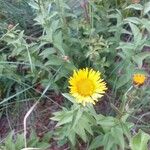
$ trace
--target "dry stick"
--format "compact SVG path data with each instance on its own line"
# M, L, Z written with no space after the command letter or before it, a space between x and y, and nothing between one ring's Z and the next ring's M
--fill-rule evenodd
M29 110L26 114L24 118L24 122L23 120L24 126L24 136L25 144L25 148L27 148L27 140L26 136L27 132L27 119L33 110L39 102L38 100Z
M23 150L31 150L32 148L27 149L27 137L26 139L27 129L26 131L27 127L27 119L36 106L39 102L39 101L43 96L46 92L50 86L49 84L43 92L41 96L38 100L29 110L26 114L24 118L24 122L23 120L24 124L24 135L25 145L25 149ZM33 149L34 149L34 148L33 147Z
M86 20L89 22L90 20L88 13L88 1L86 0L84 0L83 3L84 6L83 6Z
M39 148L22 148L24 149L20 149L23 150L43 150Z

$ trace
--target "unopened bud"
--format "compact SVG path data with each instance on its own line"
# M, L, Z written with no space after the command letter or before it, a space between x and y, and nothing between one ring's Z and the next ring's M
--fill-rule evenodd
M69 61L69 57L67 56L63 56L63 60L67 62Z
M136 4L140 3L140 0L132 0L133 5L134 4Z
M13 24L9 24L8 26L8 30L10 30L15 26Z

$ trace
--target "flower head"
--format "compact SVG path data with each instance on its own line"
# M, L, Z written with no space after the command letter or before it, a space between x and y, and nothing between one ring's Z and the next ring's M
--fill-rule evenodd
M136 73L138 74L134 74L133 77L133 82L134 84L140 86L138 85L143 85L146 79L146 76L144 74Z
M89 69L87 68L85 69L80 69L77 71L74 70L72 77L70 77L69 81L70 87L69 85L71 95L77 99L75 100L79 103L83 104L85 106L86 103L91 103L95 104L95 101L98 101L98 98L102 97L105 92L107 89L106 84L101 77L101 73L98 71L94 71L93 69Z

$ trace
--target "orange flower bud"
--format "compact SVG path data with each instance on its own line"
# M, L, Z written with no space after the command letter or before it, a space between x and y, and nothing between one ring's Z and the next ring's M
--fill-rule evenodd
M134 74L133 77L133 82L134 84L140 86L138 85L143 85L145 81L147 78L144 74L136 73L138 74Z

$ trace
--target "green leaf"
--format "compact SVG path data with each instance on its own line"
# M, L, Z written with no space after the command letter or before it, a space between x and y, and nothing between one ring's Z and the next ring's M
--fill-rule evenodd
M74 65L74 64L70 62L68 63L69 62L64 62L64 67L68 70L66 71L70 70L68 71L72 70L70 71L75 70L77 69Z
M53 43L55 47L59 50L60 50L60 53L61 51L63 55L64 53L64 51L62 45L63 40L62 39L62 33L60 30L59 32L53 35Z
M24 146L24 138L23 134L18 134L17 136L15 145L16 149L22 149Z
M124 136L126 136L129 141L131 138L131 132L130 132L134 125L133 123L125 122L126 123L121 123L121 127L123 131Z
M101 123L100 123L102 127L106 127L106 126L110 127L115 125L114 118L110 117L108 117L103 120L101 120Z
M73 118L73 114L72 111L66 112L68 111L65 112L64 110L64 113L62 115L62 119L60 120L59 121L56 126L57 126L57 127L67 123L71 122Z
M87 125L89 126L85 126L85 130L90 134L93 135L93 131L91 127L91 125Z
M46 150L46 148L47 148L51 145L49 143L42 141L41 142L39 141L36 145L35 147L42 149L41 150L45 149L44 150Z
M103 129L105 132L110 131L112 127L116 125L116 121L115 118L111 117L107 116L109 117L105 117L100 115L99 120L97 117L98 121L97 119L97 124L100 124Z
M128 6L124 9L130 9L139 10L143 10L143 6L140 4L132 4Z
M67 93L66 93L61 94L71 102L74 103L76 103L75 98L69 94Z
M132 57L132 58L136 64L137 64L139 68L142 68L143 63L144 59L147 59L145 58L150 57L150 52L142 52L140 53L139 53L136 55Z
M60 58L59 57L54 55L50 55L49 57L48 55L48 60L45 64L45 66L54 65L55 66L59 66L63 64L61 63L65 62Z
M69 134L68 137L68 138L73 146L75 146L76 142L76 138L75 131L72 129Z
M122 128L119 126L115 126L117 127L114 127L111 129L111 133L114 138L115 142L116 143L120 146L122 150L124 150L125 146L125 140L123 134Z
M132 35L132 33L125 29L123 29L122 28L121 33L125 34Z
M73 111L77 113L74 113L72 124L73 124L72 128L74 128L76 125L77 124L80 122L80 119L82 115L83 112L80 108L76 111Z
M54 117L52 117L49 119L56 121L58 121L62 119L64 111L59 111L54 113Z
M134 40L138 45L142 39L142 33L141 33L139 28L134 24L133 23L129 23L130 26L134 37Z
M36 145L39 141L39 139L36 135L36 132L33 130L32 129L30 136L31 137L27 139L27 143L28 147L36 147Z
M83 138L82 139L85 143L87 140L87 138L85 130L83 126L82 127L83 123L82 125L80 121L80 125L75 129L77 134L81 137L79 138Z
M32 1L31 0L28 4L34 9L39 10L40 9L38 4L36 2Z
M113 138L110 132L109 132L105 134L103 140L103 142L104 150L112 150L112 148L114 145L114 136Z
M95 149L100 147L103 146L103 139L102 135L97 136L96 138L94 138L89 147L89 150Z
M124 20L125 23L131 23L129 22L136 24L141 24L141 20L139 18L135 17L129 17L125 19Z
M132 43L123 42L119 42L119 47L118 45L117 49L133 49L134 48L134 44Z
M150 2L148 2L144 4L144 8L143 13L145 16L150 10Z
M88 141L87 140L87 138L86 131L87 131L92 135L93 134L91 128L90 120L85 116L84 115L80 118L79 122L74 129L79 136L81 137L84 142Z
M7 137L5 141L5 146L7 150L17 150L15 148L15 144L13 140L14 131L10 132L10 133Z
M51 132L47 132L46 134L45 132L43 139L42 137L42 141L47 142L45 143L49 143L49 142L52 137L53 133Z
M142 18L141 21L143 26L142 27L142 28L146 28L150 33L150 21L148 19Z
M56 51L54 48L46 48L48 49L44 49L42 52L41 54L40 52L40 56L44 57L43 58L43 59L47 58L51 55L57 52Z
M149 139L150 141L150 135L149 135L141 130L131 139L130 144L131 150L148 150L147 145Z
M120 77L117 82L116 87L118 89L126 84L130 81L131 77L131 75L129 74L125 74L121 76Z
M27 46L26 48L28 55L28 57L31 68L31 72L33 73L35 68L34 66L34 62L33 64L31 54L28 48Z

